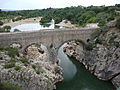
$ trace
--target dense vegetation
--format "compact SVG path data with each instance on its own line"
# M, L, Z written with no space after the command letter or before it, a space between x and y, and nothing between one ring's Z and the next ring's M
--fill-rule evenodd
M0 83L0 90L23 90L17 85L12 84L7 82L6 82L4 83Z
M73 24L77 24L78 25L83 26L87 23L92 23L99 22L101 27L102 25L106 24L105 23L114 19L117 14L116 15L115 10L120 11L120 4L116 4L115 6L93 6L85 7L81 6L73 7L69 7L57 9L50 8L46 9L38 10L39 9L35 10L29 10L13 11L1 11L0 9L0 20L7 19L12 19L12 21L17 21L23 19L34 17L37 17L41 16L43 17L41 21L39 22L41 23L45 23L49 22L52 18L57 22L55 23L58 23L64 19L71 21Z

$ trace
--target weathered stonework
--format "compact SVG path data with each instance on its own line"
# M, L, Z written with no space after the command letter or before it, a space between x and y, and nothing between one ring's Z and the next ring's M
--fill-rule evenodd
M24 32L5 33L1 33L0 36L0 45L6 46L10 46L11 44L16 43L20 44L22 46L21 51L24 51L25 48L30 45L34 43L38 44L42 44L46 46L49 52L49 57L50 55L49 60L50 60L54 63L53 59L54 60L58 60L56 59L57 57L57 52L60 46L67 41L74 40L78 40L84 43L87 43L87 40L90 39L92 33L96 30L98 29L94 28L90 28L92 29L84 28L83 29L73 30L62 30L58 29L52 30L42 30L38 31Z

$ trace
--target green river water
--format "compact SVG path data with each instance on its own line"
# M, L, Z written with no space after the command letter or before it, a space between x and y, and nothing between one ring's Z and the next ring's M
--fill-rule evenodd
M63 69L64 70L63 77L64 77L64 81L60 82L56 84L57 88L56 90L115 90L114 85L113 87L112 83L103 81L98 79L87 70L85 69L84 65L81 64L76 60L72 58L68 58L67 55L64 54L63 49L64 45L59 49L58 53L58 57L60 60L60 65Z

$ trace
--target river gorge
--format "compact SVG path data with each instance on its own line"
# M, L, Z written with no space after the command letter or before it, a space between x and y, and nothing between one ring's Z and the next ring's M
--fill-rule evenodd
M87 65L83 66L84 62L78 62L73 52L72 55L75 57L73 58L67 56L70 56L69 53L62 52L64 51L64 47L66 47L67 43L65 43L60 47L58 51L58 55L59 65L55 64L51 64L51 63L47 55L47 58L43 58L46 57L46 54L44 55L44 51L43 51L45 47L44 46L42 51L40 48L42 48L42 47L38 47L38 45L34 45L31 47L32 45L29 46L30 48L30 51L28 47L28 51L25 55L29 61L33 60L32 61L31 65L26 66L26 68L25 68L23 64L22 64L21 68L30 69L33 73L34 71L34 75L36 75L35 80L32 78L33 80L33 82L30 81L26 83L29 84L29 87L25 85L26 81L23 83L22 83L24 87L30 90L36 90L36 88L39 88L41 90L45 90L50 89L50 90L54 89L59 90L115 90L115 88L112 83L108 80L104 81L90 73L90 71L95 71L93 70L89 70L85 68L85 66L88 67ZM82 44L75 50L72 51L76 51L80 52L76 54L80 55L81 51L87 52L85 51L84 50ZM2 72L4 77L5 74L6 76L7 77L8 77L7 75L12 75L10 74L6 74L7 72L5 68ZM61 72L60 68L62 68L63 70L63 77L61 76ZM42 83L40 79L38 82L37 78L41 79L44 77L43 81ZM26 77L29 78L31 77L27 75L30 72L25 72L27 73L25 79ZM33 69L33 67L32 64L36 64L37 68L36 70L35 65ZM89 57L87 60L88 60L87 63L88 63L94 60L89 61ZM21 82L17 81L17 83L21 85ZM14 80L14 79L12 77L12 81L16 82ZM30 85L32 82L33 87ZM87 58L89 56L87 56L83 58ZM3 73L5 69L6 73ZM1 71L2 69L4 67L1 67ZM34 87L34 83L36 83L36 84ZM52 45L51 48L54 48ZM96 65L101 66L103 65L98 65L98 64ZM5 80L2 77L3 81ZM23 69L21 70L23 70L22 72L25 70ZM17 73L13 71L15 70L12 71L15 73ZM17 76L14 77L18 78ZM25 27L24 24L23 27ZM91 55L90 58L92 58ZM31 74L30 74L31 76L33 75ZM47 47L45 50L46 51ZM99 62L101 59L98 61ZM95 62L97 63L96 60ZM99 67L98 70L99 72ZM39 70L41 71L36 71ZM39 84L41 85L36 85ZM53 85L55 84L56 86ZM39 38L38 36L37 38ZM82 58L84 57L80 57ZM20 61L19 63L21 63ZM9 70L11 70L10 68ZM21 74L20 72L19 74ZM8 79L9 82L9 79L7 78ZM94 66L94 63L93 64ZM60 67L59 66L60 64Z
M68 57L63 51L64 46L65 48L65 44L61 47L60 48L58 52L58 56L60 63L60 65L63 69L63 75L64 79L63 81L56 84L57 85L57 89L55 90L115 90L114 86L108 81L103 81L98 79L87 70L85 69L84 65L80 63L74 58Z

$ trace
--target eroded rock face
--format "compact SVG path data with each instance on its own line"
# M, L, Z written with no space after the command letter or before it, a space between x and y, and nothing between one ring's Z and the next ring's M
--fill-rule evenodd
M76 45L72 43L73 44L69 43L64 49L65 52L66 50L66 54L70 56L73 56L74 57L85 65L86 69L89 69L91 72L92 73L100 79L103 80L111 80L116 87L120 87L120 75L119 77L120 73L120 34L119 30L115 29L117 28L113 28L109 29L106 33L100 35L99 37L102 41L102 44L96 44L96 47L91 50L92 51L84 50L83 56L85 57L81 57L80 53L81 52L78 48L80 47ZM79 53L77 50L78 50L80 51ZM81 58L78 58L76 57L80 57ZM68 47L73 47L71 48Z
M41 49L43 48L37 47L34 45L29 46L26 50L26 57L29 59L36 61L45 61L43 62L48 61L49 61L48 57L48 53L43 50Z
M15 56L14 60L5 53L3 53L7 51L0 51L0 82L9 82L15 84L17 84L22 87L22 90L52 90L56 88L55 85L55 83L60 81L63 80L62 73L62 69L55 63L56 64L51 64L46 56L46 53L42 53L39 48L38 48L33 45L28 48L26 58L22 56L25 56L21 54L20 53L20 57ZM11 65L11 63L13 64L14 62L14 66L10 67L11 66L6 66L6 64L9 65L7 64ZM9 61L8 58L9 57Z
M82 60L83 57L84 59L84 52L82 43L81 43L77 41L72 41L68 43L63 49L65 53L69 56L73 56L74 57L78 60Z
M112 83L115 85L113 86L120 87L120 73L119 75L112 79Z

